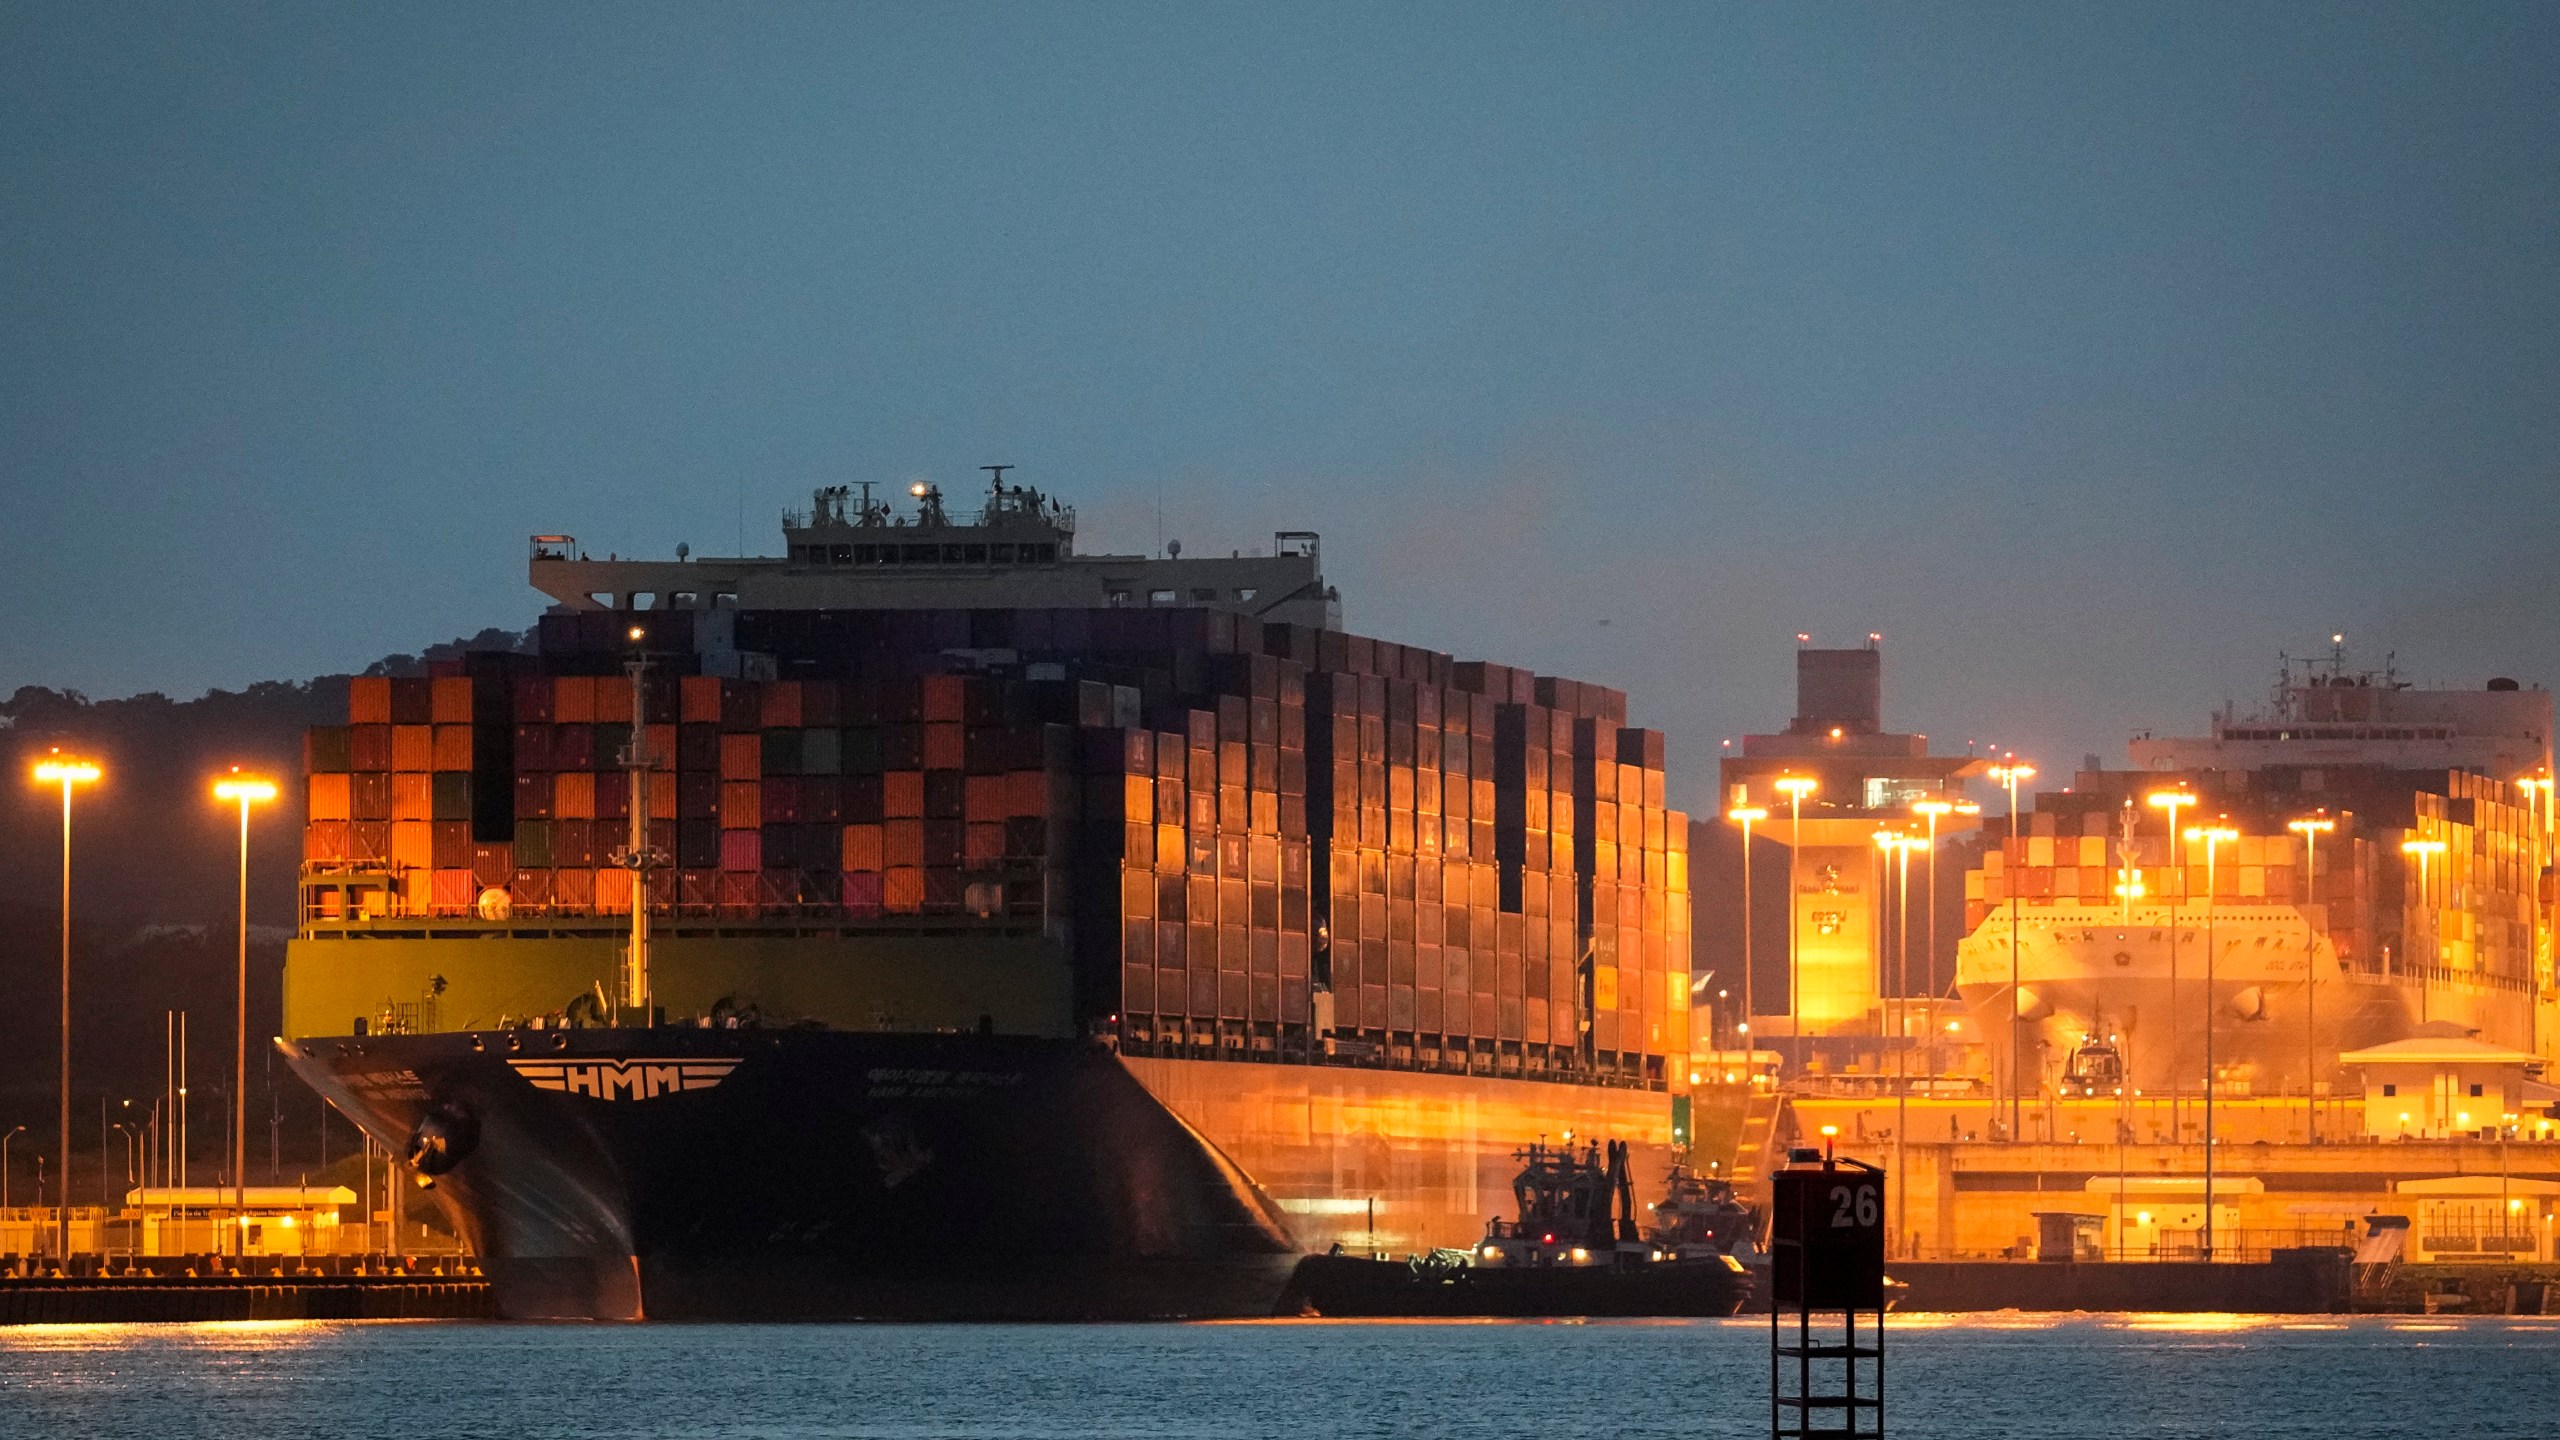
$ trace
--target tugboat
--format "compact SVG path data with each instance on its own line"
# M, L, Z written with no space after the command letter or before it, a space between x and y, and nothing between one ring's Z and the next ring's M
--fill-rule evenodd
M1283 1298L1281 1312L1332 1317L1722 1317L1736 1314L1751 1297L1754 1278L1732 1251L1756 1241L1757 1213L1733 1200L1731 1187L1674 1166L1671 1197L1654 1208L1658 1223L1648 1232L1635 1219L1628 1146L1613 1140L1575 1148L1534 1143L1514 1156L1523 1165L1513 1183L1518 1219L1493 1218L1475 1251L1440 1250L1399 1259L1330 1253L1303 1259Z
M2102 1039L2095 1034L2085 1035L2068 1058L2059 1091L2064 1098L2089 1098L2123 1095L2126 1081L2123 1056L2112 1035Z

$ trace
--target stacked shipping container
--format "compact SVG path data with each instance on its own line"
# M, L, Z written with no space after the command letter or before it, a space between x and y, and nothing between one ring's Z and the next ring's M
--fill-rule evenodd
M1195 610L793 612L734 616L737 643L772 658L772 680L723 679L655 631L641 643L658 654L642 698L650 783L651 907L670 918L825 926L1029 930L1053 935L1074 957L1081 1005L1137 1052L1288 1054L1508 1073L1578 1070L1658 1084L1687 1050L1687 819L1665 807L1662 736L1627 726L1618 692L1367 639ZM311 874L380 873L378 898L342 902L343 886L309 885L313 923L374 918L571 926L629 911L627 746L632 702L614 627L552 616L541 657L479 655L428 678L356 681L348 722L309 735Z

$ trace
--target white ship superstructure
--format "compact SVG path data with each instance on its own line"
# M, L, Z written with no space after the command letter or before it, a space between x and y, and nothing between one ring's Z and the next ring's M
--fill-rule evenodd
M2080 772L2067 790L2046 793L1967 881L1969 934L1958 949L1957 986L2007 1075L2013 996L2028 1093L2053 1090L2072 1051L2095 1036L2122 1052L2128 1086L2150 1096L2204 1094L2208 1025L2219 1094L2278 1095L2332 1087L2339 1053L2423 1033L2463 1034L2540 1054L2555 1054L2551 890L2550 693L2499 679L2480 689L2414 688L2389 673L2351 673L2338 655L2318 665L2291 666L2262 714L2217 714L2209 736L2135 739L2132 770Z

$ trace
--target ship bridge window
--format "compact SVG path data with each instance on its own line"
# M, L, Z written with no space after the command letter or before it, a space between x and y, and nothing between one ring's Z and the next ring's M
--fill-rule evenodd
M693 609L699 605L699 595L695 592L678 591L669 593L667 597L667 608L678 609Z
M964 547L965 564L986 564L989 558L988 547L983 544L971 544Z
M911 564L928 564L937 563L940 555L940 547L928 544L910 544L900 547L900 563Z
M867 566L879 563L879 546L865 544L852 546L853 554L852 563L859 566Z
M712 602L714 608L735 608L738 601L737 592L721 591L713 593Z
M956 543L940 546L942 563L953 564L965 563L965 546Z
M1113 606L1126 606L1131 602L1132 592L1125 589L1115 589L1108 592L1108 603Z
M1155 589L1150 592L1149 601L1150 605L1172 605L1178 603L1178 591L1171 589Z
M829 546L829 563L836 565L846 565L852 562L852 547L848 543Z
M1234 598L1239 602L1249 602L1255 600L1258 595L1258 587L1240 587L1234 591Z
M988 558L991 563L1000 565L1014 563L1015 546L1010 543L999 542L991 544L988 548Z
M1195 587L1192 592L1192 598L1194 602L1203 603L1215 602L1218 598L1218 592L1213 587Z
M1056 559L1057 546L1053 543L1040 543L1035 545L1027 545L1023 547L1022 556L1024 563L1053 563Z

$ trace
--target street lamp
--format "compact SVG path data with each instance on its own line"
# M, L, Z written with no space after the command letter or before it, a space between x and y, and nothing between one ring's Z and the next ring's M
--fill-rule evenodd
M2206 981L2204 1115L2204 1199L2205 1205L2202 1260L2212 1263L2214 1234L2215 1052L2215 1013L2216 947L2214 925L2217 904L2216 857L2219 844L2237 841L2237 830L2224 826L2190 828L2183 834L2190 843L2201 839L2206 845L2208 881L2207 886L2207 970Z
M2008 991L2012 1012L2009 1030L2010 1054L2010 1116L2009 1137L2013 1142L2018 1138L2021 1122L2021 1059L2023 1052L2021 1029L2020 887L2018 869L2024 863L2025 845L2017 843L2004 866L2010 923L2011 986ZM2018 786L2038 773L2032 765L2019 762L2013 756L2007 764L1993 766L1988 773L2005 788L2008 799L2008 842L2018 841Z
M71 1147L70 1108L70 962L71 914L70 907L72 802L75 786L100 780L103 771L96 763L61 753L57 747L32 768L33 779L39 784L60 786L62 801L61 854L60 1034L58 1091L59 1152L67 1191L68 1159ZM68 1202L56 1207L57 1257L67 1266L69 1254L70 1222Z
M2419 864L2418 902L2426 914L2426 925L2429 942L2428 964L2431 971L2440 963L2438 918L2429 882L2430 860L2447 852L2447 843L2441 840L2410 839L2402 841L2402 853L2417 856Z
M1751 826L1768 817L1765 807L1738 805L1728 809L1726 818L1740 826L1742 834L1742 984L1743 998L1738 1032L1747 1036L1749 1020L1754 1013L1752 993L1753 979L1751 876Z
M2532 976L2528 1009L2528 1052L2538 1053L2539 1015L2550 967L2544 956L2546 937L2556 946L2560 946L2560 934L2545 926L2546 918L2537 888L2531 906ZM2538 887L2543 870L2551 864L2554 790L2554 778L2547 774L2520 778L2514 783L2526 794L2529 812L2539 812L2542 846L2541 863L2529 866L2529 880Z
M2318 902L2316 852L2318 836L2336 830L2335 820L2319 815L2287 821L2287 829L2304 836L2306 861L2304 912L2306 923L2306 1140L2317 1142L2316 1074L2318 1069L2315 1015L2317 979L2315 961L2320 921L2313 916L2310 906Z
M215 799L238 804L239 820L237 986L235 1000L235 1069L232 1171L235 1203L232 1228L236 1255L245 1258L246 1231L245 1168L246 987L248 963L248 843L251 806L275 800L279 788L268 778L242 773L236 765L212 786Z
M1907 1212L1907 1166L1904 1162L1907 1127L1907 1084L1906 1061L1908 1019L1907 1012L1909 861L1912 852L1931 850L1930 839L1879 830L1876 841L1895 859L1897 869L1896 888L1896 988L1898 1004L1895 1009L1894 1038L1896 1121L1895 1131L1896 1169L1895 1226L1890 1238L1891 1253L1898 1255L1901 1250L1901 1227Z
M1818 781L1812 778L1787 775L1775 780L1774 788L1787 795L1790 802L1788 972L1791 1049L1794 1066L1800 1074L1803 1069L1801 982L1799 956L1801 903L1799 865L1801 846L1801 805L1805 796L1819 789Z
M25 1132L27 1126L20 1124L4 1133L0 1133L0 1211L8 1208L7 1190L9 1173L7 1158L8 1146L16 1134Z
M2170 1021L2167 1034L2173 1138L2183 1141L2181 1038L2177 1026L2179 979L2179 901L2186 889L2186 878L2178 842L2178 810L2196 805L2197 797L2185 790L2151 792L2146 798L2146 803L2165 812L2167 823L2167 866L2173 878L2166 890L2169 915L2169 995L2167 1011Z

